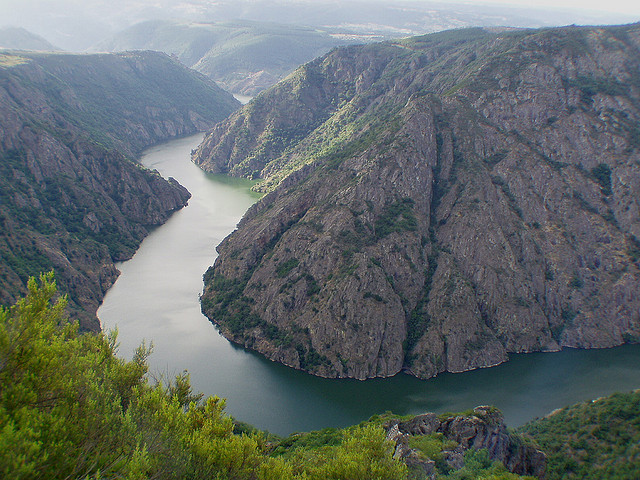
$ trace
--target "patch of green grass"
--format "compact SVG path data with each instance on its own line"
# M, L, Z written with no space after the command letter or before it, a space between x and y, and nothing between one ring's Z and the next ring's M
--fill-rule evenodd
M601 186L601 191L603 195L608 196L612 195L611 174L612 172L609 166L605 164L599 164L599 165L591 169L591 175L594 180Z
M394 232L398 232L413 231L417 230L417 218L413 212L414 202L411 198L404 198L393 203L386 205L376 220L374 224L375 235L378 240Z

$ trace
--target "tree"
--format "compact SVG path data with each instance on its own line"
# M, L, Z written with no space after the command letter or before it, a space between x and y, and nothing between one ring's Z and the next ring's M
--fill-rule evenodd
M151 350L142 344L131 362L117 358L117 333L79 333L77 323L70 322L64 314L66 299L57 295L53 274L49 273L28 281L28 295L10 308L0 308L0 477L8 479L126 478L133 479L168 478L263 480L362 478L388 480L406 478L406 466L392 458L393 445L385 440L383 429L372 425L348 429L340 433L340 443L329 447L318 445L296 451L289 457L273 455L265 433L246 428L243 434L234 433L234 421L225 412L225 400L211 396L202 402L202 394L193 394L186 371L168 385L148 383L146 360Z

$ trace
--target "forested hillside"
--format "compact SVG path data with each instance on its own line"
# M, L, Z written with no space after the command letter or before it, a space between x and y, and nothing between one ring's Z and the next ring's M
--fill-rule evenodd
M301 68L213 129L193 157L206 170L262 179L256 188L270 193L248 211L235 232L220 245L215 265L207 272L202 308L227 338L292 367L326 377L385 377L403 370L424 379L443 371L456 372L503 363L510 353L613 346L640 340L640 129L640 25L601 28L577 27L516 31L458 30L372 45L339 48Z
M107 289L118 275L113 263L129 258L150 229L163 223L172 212L186 204L189 194L183 187L139 166L134 160L143 148L163 140L204 130L225 117L239 104L205 77L190 70L163 54L149 52L118 55L87 55L16 53L0 52L0 252L0 304L9 304L25 291L27 277L55 268L62 292L69 294L69 304L81 320L83 328L99 329L95 313Z

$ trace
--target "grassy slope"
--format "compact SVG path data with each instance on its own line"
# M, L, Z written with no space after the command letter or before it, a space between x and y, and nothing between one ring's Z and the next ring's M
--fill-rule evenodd
M571 479L608 480L640 478L640 390L628 393L619 393L590 402L582 403L560 409L544 418L531 422L517 430L532 437L548 455L548 480Z

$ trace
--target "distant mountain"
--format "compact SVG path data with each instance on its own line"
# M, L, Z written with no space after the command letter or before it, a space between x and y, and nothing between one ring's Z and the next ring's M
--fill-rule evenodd
M307 27L249 22L217 23L207 23L164 21L150 21L135 25L119 33L109 40L98 44L91 50L98 51L157 50L175 56L184 64L210 77L226 90L239 94L254 95L267 88L286 76L299 66L327 52L333 47L353 42L343 38L337 38L324 31Z
M61 49L56 47L46 40L38 35L34 34L23 28L15 27L0 27L0 49L28 50L33 51L56 51Z
M222 242L215 265L207 273L201 308L229 339L292 367L326 377L386 377L404 371L423 378L506 362L509 353L612 346L640 340L640 33L640 24L618 27L488 31L477 27L370 45L339 48L306 65L215 127L193 157L206 170L263 179L258 188L269 193L249 210L234 233Z
M484 4L417 1L357 0L326 1L306 0L219 0L215 1L189 0L111 0L107 2L100 0L23 0L11 2L0 2L0 17L3 23L20 26L44 36L56 45L68 51L82 51L128 27L144 21L182 19L186 21L210 23L249 21L296 25L305 25L339 34L356 35L365 38L375 36L381 40L470 26L497 26L536 27L575 24L607 24L637 21L637 17L578 9L568 10L563 9ZM607 10L607 5L603 3L602 9Z
M164 222L173 211L184 206L190 195L183 187L139 166L133 159L145 147L163 140L207 129L237 108L238 102L208 79L160 53L144 52L118 55L88 55L17 53L0 53L0 266L0 304L10 304L25 291L27 278L55 268L60 291L69 295L70 304L86 328L99 329L95 313L106 291L119 275L113 263L130 258L151 228Z

